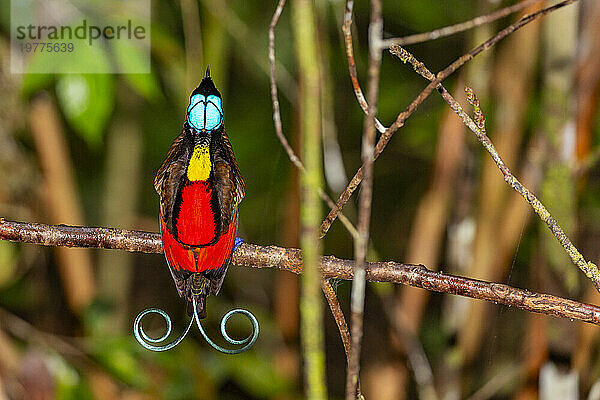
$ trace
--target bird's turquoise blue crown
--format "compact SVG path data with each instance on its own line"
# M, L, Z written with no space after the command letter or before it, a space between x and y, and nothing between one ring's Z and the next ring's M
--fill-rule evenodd
M223 122L222 99L215 95L206 96L201 94L195 94L190 99L190 104L187 110L187 120L190 125L198 131L205 130L213 130L219 128Z
M223 123L223 112L221 95L215 86L210 76L210 71L208 68L206 74L200 84L192 93L187 111L187 120L190 125L198 131L210 131L220 128Z

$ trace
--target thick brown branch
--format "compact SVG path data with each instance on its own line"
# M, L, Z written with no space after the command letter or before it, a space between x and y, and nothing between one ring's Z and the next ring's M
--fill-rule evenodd
M368 281L400 283L433 291L463 296L512 306L528 311L566 318L575 319L594 324L600 325L600 307L546 294L536 293L502 284L477 280L463 277L434 272L421 265L399 263L391 262L372 262L367 264L366 277ZM159 234L155 233L107 228L97 228L15 222L0 219L0 239L51 246L82 247L102 248L151 253L163 253ZM262 246L251 244L243 244L234 252L233 261L235 265L258 268L273 268L298 273L302 272L301 251L297 249L274 246ZM324 278L336 278L348 280L353 278L354 261L341 259L331 256L324 256L321 260L321 269Z
M81 247L94 248L117 249L133 252L156 253L162 253L163 249L159 233L109 228L72 226L68 225L52 225L6 221L0 217L0 239L12 241L38 244L48 246Z

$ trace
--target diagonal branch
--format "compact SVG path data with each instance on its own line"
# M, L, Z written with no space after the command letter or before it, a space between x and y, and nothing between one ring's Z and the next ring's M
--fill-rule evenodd
M334 289L329 280L323 280L322 284L322 288L331 310L334 318L338 327L346 356L348 357L350 352L350 335L348 327L342 310L338 300Z
M501 158L486 133L485 124L485 119L479 105L479 101L471 88L467 87L465 90L467 93L467 99L474 109L475 115L476 128L474 132L477 138L492 157L498 168L504 176L504 180L516 191L523 197L549 229L568 254L574 264L591 280L598 291L600 292L600 272L595 264L590 261L586 261L584 257L572 243L566 234L543 204L538 200L536 196L523 185L511 172L509 168Z
M523 310L600 325L600 307L547 294L536 293L502 284L440 273L432 271L421 265L391 262L367 262L366 277L368 281L399 283L434 291L468 297L516 307ZM0 217L0 239L51 246L79 247L117 249L134 252L159 253L163 251L159 233L106 228L85 227L6 221ZM246 267L261 268L273 268L298 274L302 272L302 261L300 249L248 244L241 244L233 255L233 264ZM321 271L324 278L335 278L349 280L353 278L354 261L341 259L331 256L322 256L321 261Z
M475 112L475 121L464 111L460 105L440 83L437 88L441 95L468 128L475 133L476 137L491 156L507 183L524 198L547 226L570 257L575 265L592 281L598 291L600 291L600 272L595 264L587 261L570 240L549 212L533 193L524 186L511 172L500 156L486 133L485 119L479 106L479 102L472 89L467 87L466 89L468 101L473 105ZM410 53L398 45L390 47L390 52L398 57L401 61L410 63L417 73L430 81L434 81L434 76L423 63L419 61Z
M374 152L373 159L375 160L381 154L396 131L403 126L405 122L422 102L426 99L441 82L466 63L482 52L488 49L507 36L531 22L551 12L568 5L579 0L564 0L556 4L525 16L518 21L510 25L483 43L457 59L437 74L435 79L428 85L421 92L410 104L405 110L398 115L394 123L383 132L379 139ZM321 236L325 235L341 210L363 179L363 165L357 171L345 190L340 196L335 207L331 209L321 226Z

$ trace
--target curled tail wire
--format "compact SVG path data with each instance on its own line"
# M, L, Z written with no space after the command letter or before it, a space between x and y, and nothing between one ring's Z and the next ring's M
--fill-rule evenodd
M241 346L243 347L230 349L219 346L211 340L205 332L198 314L197 299L195 295L192 302L193 308L193 315L187 327L179 337L172 342L162 345L157 344L163 342L169 337L172 330L172 324L171 319L164 310L156 308L149 308L139 313L134 322L133 329L136 340L145 348L149 350L159 352L168 350L178 345L187 335L194 321L195 321L204 339L215 349L220 352L227 354L239 354L251 348L258 338L259 332L259 325L255 316L250 312L244 309L234 309L225 314L221 320L220 326L223 338L229 343L235 346ZM231 317L236 314L243 314L248 318L252 325L252 333L244 339L240 340L233 339L227 332L226 324ZM148 314L158 314L162 316L166 324L166 329L164 334L157 338L152 338L144 331L141 321Z
M222 347L218 345L208 337L201 323L201 319L205 317L205 303L207 291L207 280L203 279L199 274L193 278L191 292L191 297L192 313L190 321L182 334L173 341L162 345L158 344L166 341L171 333L172 329L172 322L170 317L164 310L157 308L149 308L144 310L137 315L134 321L133 328L134 335L139 344L149 350L159 352L168 350L178 345L187 335L194 321L195 321L201 334L208 343L215 349L220 352L227 354L239 354L251 348L258 338L259 332L259 324L255 316L247 310L243 309L233 309L226 313L222 318L220 323L221 333L225 341L232 345L242 347L230 349ZM228 333L226 325L230 318L237 314L241 314L247 317L252 325L252 333L244 339L240 340L233 339ZM166 325L165 332L162 336L155 338L150 337L144 330L142 326L142 319L149 314L158 314L163 317ZM235 251L244 241L240 238L236 238L233 251Z
M227 354L239 354L251 348L257 339L259 334L259 325L257 320L253 314L244 309L237 309L231 310L223 316L220 323L222 336L227 342L233 345L240 345L244 347L231 349L223 348L212 341L205 332L201 323L196 307L196 301L193 302L194 310L194 318L201 333L205 340L215 349L220 352ZM249 336L241 340L232 339L227 332L226 325L229 319L236 314L242 314L248 317L253 327L252 332Z

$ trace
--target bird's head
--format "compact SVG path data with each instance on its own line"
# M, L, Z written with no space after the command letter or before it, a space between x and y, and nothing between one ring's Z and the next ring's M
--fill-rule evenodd
M209 134L213 131L217 130L223 126L223 111L221 94L216 88L210 76L210 69L207 68L206 74L197 88L192 93L190 97L190 103L187 110L187 123L194 129L195 133L205 134Z

